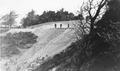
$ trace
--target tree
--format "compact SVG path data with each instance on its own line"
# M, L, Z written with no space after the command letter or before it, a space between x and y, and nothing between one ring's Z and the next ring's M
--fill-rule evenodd
M74 14L73 13L69 13L69 12L64 10L64 8L60 9L60 10L56 12L56 15L57 21L65 21L72 20L74 18Z
M22 23L23 27L25 27L38 24L39 22L38 23L39 19L39 16L35 14L35 11L34 10L30 11L27 15L27 17L22 19Z
M73 58L74 60L79 59L79 60L81 64L80 65L78 64L79 66L83 65L87 60L87 62L91 60L96 57L101 56L99 55L104 56L110 56L114 55L114 52L115 54L117 49L117 53L120 53L120 48L115 49L117 48L116 47L112 45L116 45L120 46L118 45L120 42L119 43L120 39L120 28L119 30L120 26L120 20L118 15L120 15L120 7L119 3L120 4L119 0L109 0L111 1L105 0L100 0L100 2L99 2L95 5L94 6L95 1L94 3L95 0L88 0L87 6L86 4L83 8L83 11L86 15L87 13L88 20L85 20L89 22L87 23L86 23L82 26L80 27L84 27L81 29L84 30L87 28L89 29L89 33L84 35L81 42L79 43L78 41L80 49L81 52L79 53L75 53L79 55L75 57ZM86 25L89 24L89 27L83 26ZM115 42L119 42L118 44L115 44ZM85 56L83 58L78 56ZM85 33L85 31L83 32ZM114 60L113 62L115 62ZM103 71L102 69L101 71Z
M59 21L64 21L73 20L74 18L74 14L72 13L67 12L69 11L64 11L63 7L62 9L61 9L58 11L57 12L53 11L44 11L42 15L39 16L39 22L42 23L46 22ZM77 19L78 19L78 18L77 17Z
M39 20L40 23L49 22L55 21L56 19L56 15L55 11L46 11L48 12L44 11L42 15L40 15Z
M18 15L13 11L12 11L8 14L5 15L0 19L3 20L2 24L10 27L17 22L14 20L16 19Z
M120 26L120 16L119 18L120 12L120 1L118 0L101 0L95 4L94 0L88 0L87 5L83 6L83 9L82 9L85 14L87 14L87 18L86 23L82 23L81 21L82 24L80 28L79 27L80 31L82 26L82 30L84 30L87 28L89 29L89 33L88 34L84 34L83 38L82 39L79 43L78 46L79 44L80 50L82 52L78 53L80 54L76 53L77 54L80 55L73 58L74 59L78 59L77 57L81 56L85 56L83 58L79 57L80 63L82 60L82 62L79 66L84 64L87 61L88 62L93 59L97 57L102 56L101 58L105 56L113 57L112 55L116 56L114 57L116 58L110 58L113 59L117 59L116 55L113 53L118 53L119 55L120 51L120 48L117 48L119 47L120 47L120 42L119 43L120 39L120 28L119 30ZM114 63L116 64L118 64L114 62L117 62L113 60ZM109 61L111 59L105 59ZM86 25L88 25L89 23L89 26L86 27ZM87 31L84 31L84 32L85 33ZM115 45L117 45L117 47L116 47ZM113 64L109 65L110 66ZM97 69L96 71L98 71ZM103 71L102 69L101 71Z

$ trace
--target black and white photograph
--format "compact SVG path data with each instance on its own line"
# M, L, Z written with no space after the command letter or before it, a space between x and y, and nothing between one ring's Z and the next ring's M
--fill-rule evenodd
M0 71L120 71L120 0L0 0Z

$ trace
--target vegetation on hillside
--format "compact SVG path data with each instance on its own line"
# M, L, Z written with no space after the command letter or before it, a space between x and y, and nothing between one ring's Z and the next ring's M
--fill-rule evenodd
M39 20L39 15L36 15L34 10L33 10L27 14L27 17L23 18L21 22L22 22L22 26L25 27L38 24Z
M13 55L16 55L20 53L19 49L27 49L31 48L33 44L37 42L37 36L34 34L30 32L18 32L20 33L15 33L11 34L13 33L9 33L5 36L1 37L0 38L2 42L1 43L2 46L0 48L1 52L1 56L4 57L5 56L9 57Z
M0 19L2 22L0 24L7 26L5 27L10 27L14 25L16 22L16 18L19 16L13 11L12 11L8 14L6 14L0 18Z
M56 55L52 58L45 62L33 71L48 71L54 69L52 68L56 68L56 71L119 71L120 69L120 0L99 0L95 5L95 1L97 0L88 0L88 2L81 7L82 13L86 13L87 17L89 17L86 23L83 23L81 22L81 28L79 28L80 31L82 27L83 32L82 30L83 33L85 33L84 31L87 27L89 29L89 33L87 34L83 34L82 39L79 39L65 50L62 52ZM89 27L84 26L87 25L88 25L89 23ZM81 32L77 32L77 33L81 33Z
M23 18L22 21L22 26L25 27L26 27L39 24L47 22L60 21L65 21L74 20L83 19L83 16L80 14L76 16L72 13L68 13L70 12L63 10L65 9L62 9L56 12L54 11L44 11L43 14L39 15L35 14L35 11L33 10L27 14L27 17Z

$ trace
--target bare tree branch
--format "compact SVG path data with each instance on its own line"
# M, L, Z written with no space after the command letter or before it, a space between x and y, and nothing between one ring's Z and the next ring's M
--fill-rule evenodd
M101 10L103 7L103 5L104 7L107 2L106 0L102 0L98 6L98 8L94 17L91 19L94 24L95 19L96 21L97 15L98 17Z

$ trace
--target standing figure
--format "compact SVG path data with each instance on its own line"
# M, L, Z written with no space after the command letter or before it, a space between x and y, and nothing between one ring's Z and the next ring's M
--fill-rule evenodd
M62 28L62 24L60 24L60 28Z
M69 29L69 25L68 23L68 27Z
M57 25L55 23L55 28L57 28Z

